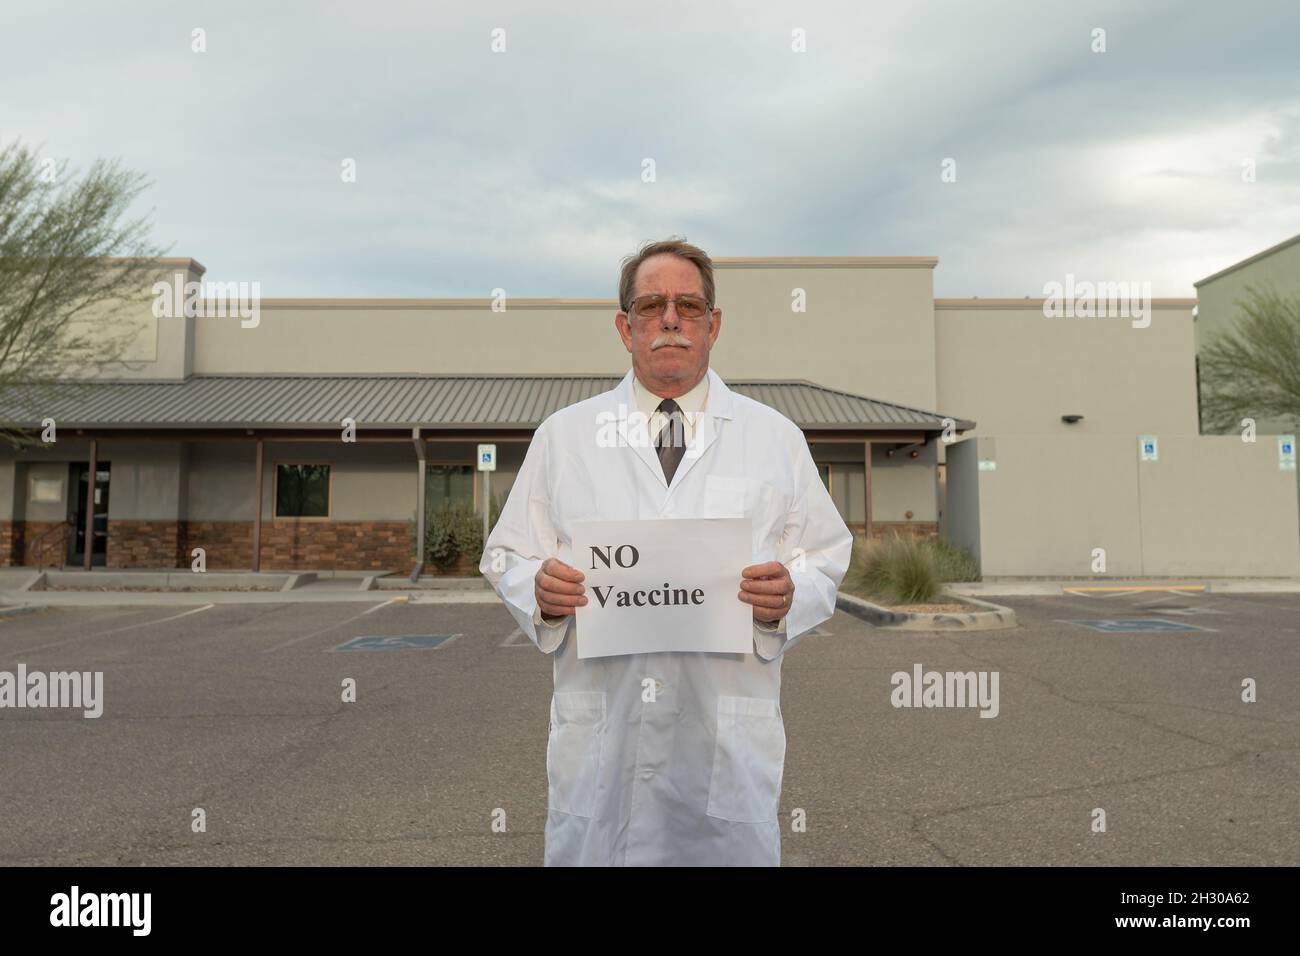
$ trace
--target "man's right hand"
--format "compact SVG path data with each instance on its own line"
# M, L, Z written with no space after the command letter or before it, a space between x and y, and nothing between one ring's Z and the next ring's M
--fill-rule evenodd
M575 606L586 606L587 600L582 582L585 578L580 571L554 558L549 558L543 562L535 578L535 594L538 606L544 617L561 618L573 613Z

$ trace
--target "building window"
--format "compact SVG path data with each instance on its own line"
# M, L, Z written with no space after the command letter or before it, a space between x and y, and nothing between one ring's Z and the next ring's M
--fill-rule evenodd
M861 522L865 520L865 476L862 464L851 462L818 463L819 474L842 518L847 522Z
M29 504L62 504L64 499L63 479L58 477L31 476L30 483Z
M831 489L831 469L829 464L823 463L818 463L817 466L819 474L824 485L829 492Z
M468 463L428 464L426 474L426 507L436 511L448 504L454 505L461 504L474 508L476 495L476 473L474 464Z
M313 463L277 463L275 482L275 517L328 517L330 510L330 465Z

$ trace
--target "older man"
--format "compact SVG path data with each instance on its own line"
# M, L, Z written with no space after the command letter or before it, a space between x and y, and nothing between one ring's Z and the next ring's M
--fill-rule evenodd
M547 865L779 865L780 857L779 801L786 743L780 704L781 656L834 611L836 590L848 566L852 538L820 479L801 430L775 410L729 390L708 362L722 327L722 310L716 306L712 262L704 251L682 240L649 243L623 263L615 324L633 366L615 389L553 413L538 427L502 513L485 546L480 568L528 637L553 660L545 861ZM574 608L587 603L583 573L573 566L572 527L577 521L749 517L752 525L751 564L736 569L737 599L753 608L753 653L666 652L580 659L575 644ZM649 416L652 441L600 442L599 423L635 410ZM708 548L707 541L683 541L683 547Z

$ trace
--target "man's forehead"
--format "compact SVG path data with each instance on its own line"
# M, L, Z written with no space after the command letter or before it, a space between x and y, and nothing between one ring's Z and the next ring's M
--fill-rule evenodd
M702 279L698 269L689 261L676 256L663 255L650 258L642 263L637 272L634 288L638 294L667 293L691 293L703 294Z

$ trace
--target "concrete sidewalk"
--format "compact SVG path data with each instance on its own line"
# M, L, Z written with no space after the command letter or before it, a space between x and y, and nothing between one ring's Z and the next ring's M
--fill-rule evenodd
M199 575L176 569L61 571L45 572L48 579L100 587L104 590L30 590L41 572L27 568L0 569L0 609L39 606L172 606L340 602L385 603L399 600L419 604L492 604L499 600L482 577L423 577L413 584L407 576L325 571L265 572L205 572L206 582L234 587L256 587L260 590L132 590L129 585L160 587L191 584ZM1117 579L1080 578L1074 579L1011 579L953 584L947 587L952 593L975 598L1060 595L1069 591L1102 597L1135 591L1213 593L1300 593L1300 579L1255 578Z
M139 591L106 591L22 592L0 591L0 617L9 611L31 607L166 606L342 603L368 603L379 605L400 602L415 604L497 604L501 600L490 590L443 590L419 592L301 590L284 592L206 591L143 592Z
M407 573L383 570L363 571L339 571L316 569L301 569L254 572L247 570L214 570L201 573L175 568L98 568L87 573L84 569L11 567L0 569L0 590L17 590L30 588L37 581L65 584L118 584L141 587L171 585L183 587L198 581L209 581L216 590L218 585L280 587L290 581L292 588L310 584L333 588L428 588L488 586L480 575L442 576L422 575L413 583Z
M0 609L54 606L172 606L340 602L385 603L404 600L413 603L492 603L499 600L482 577L422 577L413 583L408 576L383 572L282 571L278 572L212 571L201 574L177 569L96 569L92 571L56 569L0 568ZM51 585L75 589L49 589ZM193 590L195 583L207 586Z
M1300 579L1260 578L1107 579L1102 578L1050 579L1028 579L1020 578L950 584L947 589L954 593L977 598L991 596L1036 596L1059 595L1068 591L1102 595L1146 590L1153 591L1198 591L1204 593L1300 593Z

